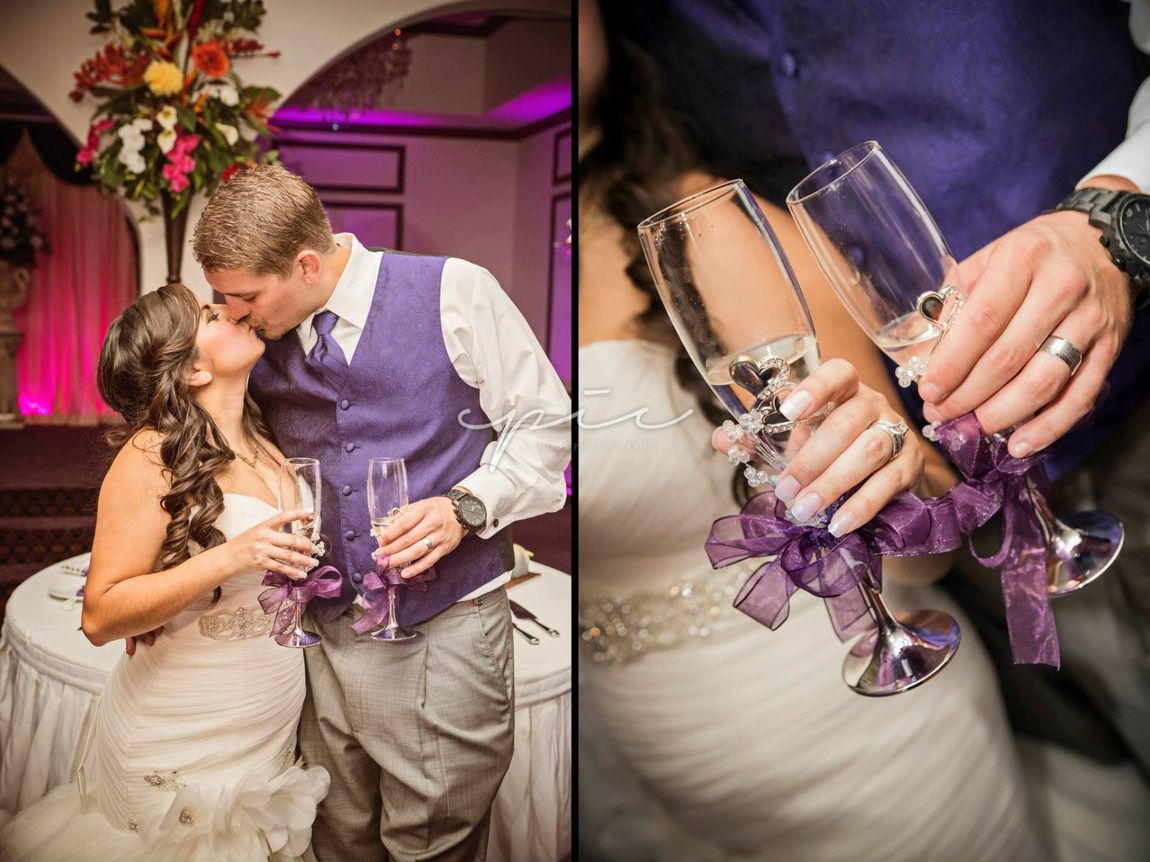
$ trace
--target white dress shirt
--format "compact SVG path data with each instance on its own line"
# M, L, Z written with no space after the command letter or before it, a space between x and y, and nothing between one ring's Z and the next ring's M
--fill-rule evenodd
M478 468L458 482L482 501L488 514L487 526L476 535L486 539L517 520L562 508L566 500L565 470L571 455L570 399L560 379L523 316L490 273L480 266L455 258L445 260L440 288L440 319L445 349L460 379L477 390L484 415L462 417L470 427L490 422L500 436L487 445ZM368 250L350 233L335 235L336 242L352 252L328 302L301 323L296 331L306 355L317 341L311 320L324 309L339 316L331 334L351 364L372 304L383 253ZM509 571L459 601L478 597L509 581Z
M1137 90L1129 112L1127 134L1125 140L1083 178L1105 175L1116 175L1131 180L1143 193L1150 193L1150 77ZM1141 51L1150 54L1150 0L1131 0L1130 29L1132 39Z

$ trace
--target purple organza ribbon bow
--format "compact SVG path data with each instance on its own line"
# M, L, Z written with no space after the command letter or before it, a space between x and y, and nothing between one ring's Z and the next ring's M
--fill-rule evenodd
M970 413L940 425L937 429L938 440L962 475L963 481L950 491L961 530L968 534L987 522L1000 508L1003 512L1003 541L998 553L986 558L979 557L971 544L971 552L983 566L1000 569L1010 643L1015 663L1043 663L1057 667L1061 664L1058 637L1047 589L1046 549L1044 534L1027 487L1028 480L1040 488L1045 482L1041 454L1019 459L1008 454L1006 438L1000 435L988 438L975 415Z
M751 558L772 556L746 580L733 605L773 631L784 623L789 613L789 598L798 588L824 599L836 634L843 642L874 625L857 587L864 577L870 576L880 586L882 556L908 556L946 552L960 547L962 540L952 502L947 496L925 500L905 492L891 500L872 520L852 533L836 538L825 527L797 525L785 518L786 508L768 491L751 498L739 514L716 519L705 547L715 569Z
M301 605L301 613L306 610L307 605L314 597L327 598L339 597L342 585L342 575L334 566L323 566L312 571L304 579L294 580L282 574L270 571L266 572L262 584L271 588L260 593L259 602L265 613L275 615L271 636L281 635L294 625L294 610L297 603Z
M365 614L352 625L353 630L360 634L379 628L385 624L389 608L389 594L392 587L403 587L423 592L428 589L428 582L436 578L434 566L411 578L406 579L402 577L400 568L393 569L389 567L389 557L377 551L372 553L372 557L375 562L375 571L367 573L363 580L364 593L362 599Z

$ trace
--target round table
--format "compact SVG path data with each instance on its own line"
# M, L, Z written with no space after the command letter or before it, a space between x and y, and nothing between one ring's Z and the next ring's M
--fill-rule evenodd
M59 785L73 781L80 738L109 674L124 652L123 640L95 648L80 631L81 603L50 597L49 584L67 580L66 568L87 567L87 553L58 563L33 575L11 594L0 639L0 824ZM508 595L562 634L552 638L528 621L515 621L540 639L534 646L518 634L514 634L516 699L514 756L493 807L489 853L490 862L544 862L571 858L571 577L548 567L531 564L538 576L510 585Z

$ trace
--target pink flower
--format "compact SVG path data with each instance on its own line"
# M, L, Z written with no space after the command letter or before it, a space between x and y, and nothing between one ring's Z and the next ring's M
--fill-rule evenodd
M173 193L178 194L185 190L190 184L188 179L186 173L180 171L176 165L168 164L163 167L162 171L163 175L168 181Z
M76 162L80 165L86 167L91 163L95 155L94 150L89 147L84 147L79 150L76 157Z
M92 125L90 129L90 134L102 134L115 126L115 121L110 118L105 118Z

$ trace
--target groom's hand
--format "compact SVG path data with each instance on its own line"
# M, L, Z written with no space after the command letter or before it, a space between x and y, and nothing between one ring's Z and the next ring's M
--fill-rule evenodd
M389 565L393 568L406 566L401 573L403 578L411 578L421 573L458 547L464 535L463 528L456 517L453 503L445 497L439 496L415 502L409 505L406 512L376 537L382 552L389 557ZM427 538L431 539L431 550L428 550Z

